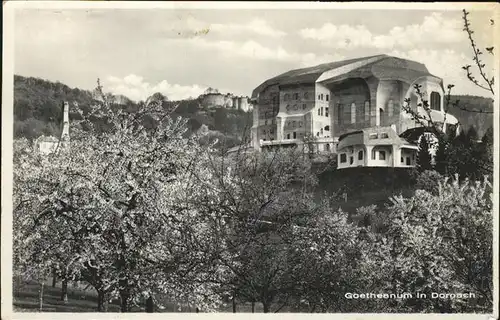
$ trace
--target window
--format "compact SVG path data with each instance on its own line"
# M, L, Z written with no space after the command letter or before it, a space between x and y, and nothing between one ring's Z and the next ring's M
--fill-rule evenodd
M318 138L320 135L320 133L318 131L316 135Z
M401 163L404 163L404 159L405 158L401 157Z
M290 111L290 105L287 105L286 108L287 111Z
M350 160L350 165L352 165L354 161L354 159L351 155Z
M338 111L337 115L338 119L337 119L339 124L342 124L343 112L343 105L339 104L338 105Z
M372 140L376 139L378 138L378 134L376 133L373 133L369 134L369 139Z
M347 158L345 153L342 153L340 156L340 161L341 163L345 163L347 162Z
M325 116L328 117L329 117L329 108L325 108Z
M322 109L318 108L318 116L322 115L321 114L321 110Z
M363 150L360 150L358 153L358 160L363 160Z
M356 121L356 106L354 102L351 105L351 122L353 125Z
M292 127L295 128L296 128L296 121L293 121L292 123Z
M330 131L330 128L328 124L327 126L325 126L324 130L326 131Z
M321 100L321 95L318 95L318 100Z
M305 110L307 107L307 105L305 104L302 105L303 110Z
M329 95L327 93L326 97L326 101L329 101Z
M410 157L406 157L406 165L411 165Z
M294 99L297 100L299 99L299 94L298 93L294 93Z
M385 151L379 151L379 160L386 160L386 155Z
M293 139L296 139L297 137L296 132L293 132Z
M430 96L430 106L432 110L436 110L440 111L441 109L441 97L439 93L437 92L432 92Z
M376 151L374 150L372 150L371 155L371 159L374 160L376 159Z
M330 144L325 144L325 151L330 151Z
M287 139L290 139L290 134L288 132L287 137Z
M265 119L265 125L269 124L268 123L267 119L266 121Z
M306 92L304 94L304 99L308 99L309 98L309 94L310 93Z
M388 134L384 132L380 134L380 138L383 139L388 138Z
M298 106L296 103L293 107L293 110L296 111L298 110Z
M323 128L320 129L320 134L323 135Z

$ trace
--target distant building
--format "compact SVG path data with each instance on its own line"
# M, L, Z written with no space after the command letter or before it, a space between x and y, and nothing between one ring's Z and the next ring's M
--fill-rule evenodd
M432 121L441 124L443 130L458 130L458 120L448 113L445 120L443 105L444 90L442 79L430 74L423 64L386 55L373 56L323 64L312 67L292 70L265 81L252 92L253 110L252 145L255 150L279 146L312 146L316 153L337 153L340 165L340 148L351 148L358 151L352 162L368 166L402 166L398 151L403 155L405 167L407 162L406 153L411 154L413 149L408 141L396 138L407 130L419 127L418 123L412 119L410 114L402 109L405 99L410 99L412 108L421 115L426 115L426 111L421 107L417 107L418 100L413 86L420 83L424 96L430 103ZM374 148L376 155L384 155L376 152L387 147L386 160L372 159L370 148ZM377 132L384 133L393 138L377 138L376 142L364 136ZM360 149L364 151L362 160L358 159ZM344 152L349 165L351 156ZM410 166L414 166L413 161L410 155ZM356 146L350 144L352 140L356 140Z
M221 94L216 90L206 90L208 91L198 97L198 99L201 105L207 107L224 107L224 108L241 110L246 112L252 110L253 107L250 101L250 97L236 96L229 93L225 94Z
M65 101L63 104L63 117L61 135L59 139L55 137L51 136L42 136L35 140L35 151L44 154L49 154L55 152L61 148L65 148L69 147L70 140L69 129L69 104Z

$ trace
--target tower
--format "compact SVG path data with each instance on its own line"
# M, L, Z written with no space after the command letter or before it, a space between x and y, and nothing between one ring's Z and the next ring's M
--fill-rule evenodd
M62 127L61 142L68 141L69 141L70 137L69 136L69 103L66 101L64 101L63 104L63 120Z

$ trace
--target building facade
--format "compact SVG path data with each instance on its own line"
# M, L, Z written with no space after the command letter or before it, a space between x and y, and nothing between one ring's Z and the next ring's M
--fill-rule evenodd
M252 147L258 151L273 146L285 145L306 146L313 140L316 152L337 153L339 168L341 163L340 148L362 148L370 157L354 157L353 164L361 164L365 166L400 166L413 165L413 160L407 161L407 153L412 160L412 154L414 149L408 141L397 139L401 133L420 126L402 107L406 99L410 100L412 109L425 117L427 113L422 107L418 107L419 100L414 88L415 84L421 85L421 90L430 104L432 120L441 124L444 131L457 129L458 120L453 116L444 112L444 91L442 79L430 74L425 66L417 62L384 55L367 57L323 64L314 67L292 70L265 81L252 92L252 99L254 103L252 135ZM371 128L376 131L380 128L392 139L383 138L376 141L357 138L361 145L348 145L340 142L352 133L369 133ZM375 149L390 148L392 160L372 159L368 148L373 145ZM399 162L401 153L405 163ZM384 144L389 142L393 143L391 147Z

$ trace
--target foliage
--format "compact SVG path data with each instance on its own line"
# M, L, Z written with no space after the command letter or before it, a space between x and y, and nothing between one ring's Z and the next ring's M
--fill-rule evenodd
M393 197L393 204L388 208L390 225L387 233L380 237L374 256L384 273L382 275L385 290L394 292L425 293L430 297L432 292L473 292L476 296L472 299L412 299L394 300L393 310L399 312L491 312L492 301L492 186L486 181L473 183L468 181L459 183L457 178L450 183L447 178L439 182L438 194L432 194L424 190L418 190L413 198L407 199L399 196Z
M417 169L421 172L432 169L432 157L429 151L429 144L427 138L423 134L420 139L419 143L417 155Z
M436 194L439 190L439 184L442 180L442 176L436 171L432 170L426 170L422 172L421 172L417 179L416 186L417 189L424 190L432 194Z

